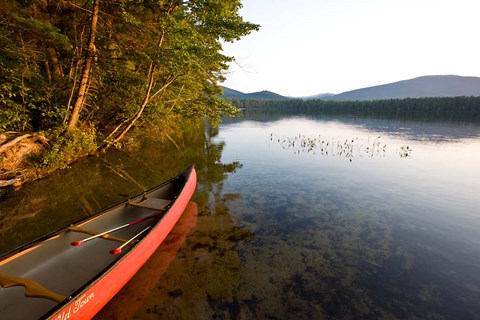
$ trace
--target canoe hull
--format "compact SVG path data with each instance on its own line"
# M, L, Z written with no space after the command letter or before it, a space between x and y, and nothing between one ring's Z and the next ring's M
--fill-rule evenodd
M193 167L183 173L186 180L183 186L164 215L156 222L151 222L151 226L149 232L137 243L130 250L126 248L119 258L112 263L105 265L103 270L99 276L88 282L81 288L76 290L70 297L53 308L41 317L45 319L65 320L68 319L90 319L106 305L115 295L133 276L149 258L160 245L172 229L184 211L190 200L195 190L196 184L196 173ZM82 246L81 250L88 250L88 246L94 246L89 244ZM102 216L101 214L91 219L92 221L96 219L100 220ZM72 270L72 275L74 272L81 273L81 270ZM149 210L143 209L145 216ZM116 207L126 206L128 204L121 204ZM95 240L91 242L102 241L109 242L105 240ZM63 234L53 238L61 238ZM91 223L89 219L85 224ZM111 241L109 246L112 247Z
M106 273L88 288L78 295L78 298L71 301L51 316L49 318L54 320L77 319L90 319L105 306L133 276L155 251L163 241L172 229L184 211L195 190L196 182L196 174L193 169L184 188L168 212L150 233L147 237L142 240L130 254L126 255L120 260Z

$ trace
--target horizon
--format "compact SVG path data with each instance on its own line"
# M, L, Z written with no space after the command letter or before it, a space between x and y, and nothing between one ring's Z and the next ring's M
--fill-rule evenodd
M315 96L326 95L338 95L349 92L359 90L386 85L393 84L398 82L407 81L420 78L431 77L447 77L449 76L467 78L480 78L476 76L466 76L460 75L446 74L444 75L428 75L420 76L408 79L403 79L387 83L380 84L374 85L367 87L358 88L342 92L337 93L329 92L321 92L314 94L306 96L291 96L285 95L281 92L277 92L266 89L261 89L257 91L247 92L221 84L220 85L227 88L231 90L237 91L243 94L252 94L259 93L264 91L269 92L283 96L287 98L307 98Z
M480 23L476 17L480 4L474 0L448 0L441 2L430 0L416 1L412 0L380 2L375 0L367 0L360 3L353 0L322 1L302 0L294 2L283 0L265 0L261 2L250 0L242 0L243 8L240 12L245 20L262 25L260 30L234 43L225 43L223 53L236 59L225 76L227 80L220 85L244 92L256 92L264 90L276 92L285 96L301 97L327 93L337 94L358 89L431 75L443 75L480 76L480 65L477 61L480 51L480 45L475 40Z

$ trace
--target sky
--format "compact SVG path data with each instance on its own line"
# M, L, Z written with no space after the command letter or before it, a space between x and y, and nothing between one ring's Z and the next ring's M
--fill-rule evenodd
M233 43L225 43L223 53L236 59L226 74L227 80L221 85L247 93L268 90L287 96L301 97L324 93L338 93L428 75L480 76L480 0L244 0L240 15L247 21L261 25L261 29Z

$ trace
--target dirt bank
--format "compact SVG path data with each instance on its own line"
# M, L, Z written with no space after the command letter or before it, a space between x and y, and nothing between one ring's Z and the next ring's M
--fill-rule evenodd
M0 133L0 199L11 193L14 188L18 188L23 183L35 180L43 176L42 172L33 166L31 159L45 151L48 146L48 139L42 135L25 133L5 132L7 133Z

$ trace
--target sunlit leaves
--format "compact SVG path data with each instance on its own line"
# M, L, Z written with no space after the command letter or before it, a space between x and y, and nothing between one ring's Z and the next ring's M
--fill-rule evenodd
M219 82L224 80L223 74L232 58L221 54L222 43L236 40L258 29L257 25L247 22L237 13L242 3L238 0L196 0L188 1L166 0L123 0L119 2L100 0L100 18L96 33L94 56L84 108L79 120L79 124L87 122L94 125L106 136L113 128L133 117L147 98L147 104L144 113L136 125L158 122L159 117L171 117L175 115L191 118L209 116L216 122L223 115L235 113L236 109L217 96L220 92ZM0 23L0 72L8 86L0 86L0 103L3 109L2 118L9 118L9 128L35 130L47 126L61 126L69 111L68 106L78 87L79 75L87 40L91 3L74 1L67 3L55 0L47 2L7 0L0 5L0 10L7 13ZM147 93L148 83L152 84L151 91ZM5 130L7 121L1 124Z

